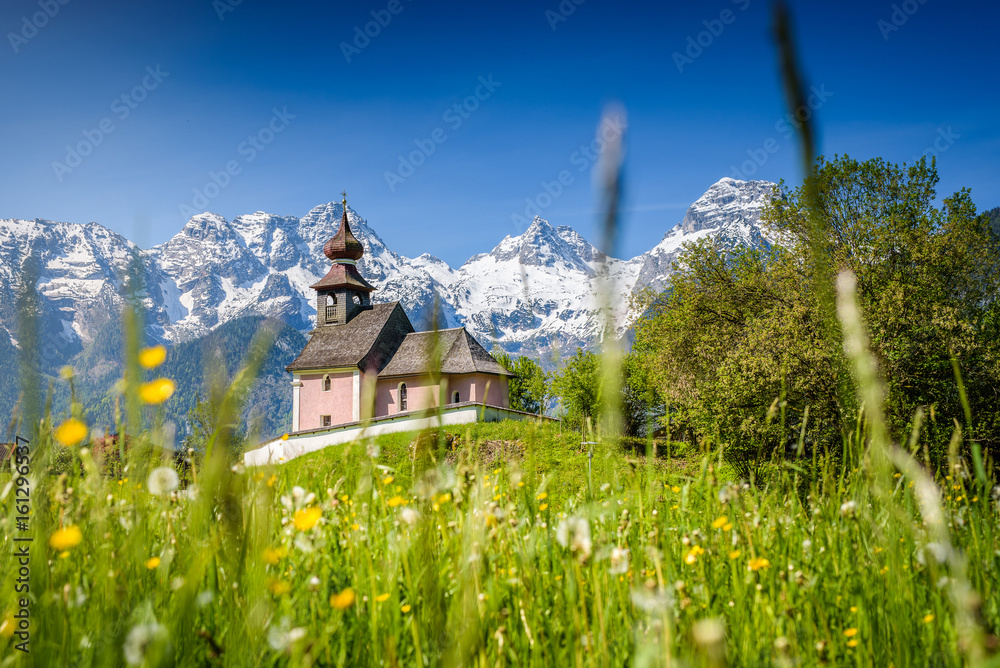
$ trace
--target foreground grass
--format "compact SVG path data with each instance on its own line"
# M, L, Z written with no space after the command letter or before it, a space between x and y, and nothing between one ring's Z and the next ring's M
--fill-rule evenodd
M133 476L120 480L74 472L57 477L32 473L31 655L16 652L13 537L18 535L9 471L1 478L3 513L2 665L571 665L655 665L727 662L736 665L962 665L986 657L998 620L995 572L999 553L996 502L955 469L938 478L947 540L927 526L915 493L922 481L888 471L881 482L868 473L820 461L808 481L794 468L777 469L760 488L725 480L714 457L657 463L624 453L612 445L596 445L590 484L579 436L550 425L475 425L451 444L427 437L411 449L412 433L334 448L270 469L194 468L195 486L167 493ZM61 526L80 529L78 544L57 532ZM74 456L93 472L91 456L83 449Z

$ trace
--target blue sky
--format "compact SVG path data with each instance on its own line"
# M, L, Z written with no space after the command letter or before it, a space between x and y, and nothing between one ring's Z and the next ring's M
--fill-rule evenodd
M541 211L554 224L568 224L595 241L595 204L587 152L605 105L618 100L628 112L625 213L618 255L631 256L650 249L709 185L727 174L793 182L800 178L794 139L788 139L770 24L770 4L759 0L676 3L583 2L557 1L490 3L374 0L350 3L268 3L261 0L176 0L172 2L7 0L0 11L0 216L102 223L147 248L177 233L192 210L212 210L229 218L258 210L299 216L348 189L350 201L393 249L412 257L428 251L455 266L519 230L513 219L566 169L573 178ZM908 161L930 149L937 153L942 193L969 186L980 209L1000 205L1000 95L996 83L1000 10L995 3L896 2L793 2L791 8L807 77L823 94L816 98L824 153ZM415 150L419 167L399 169ZM366 28L376 36L354 40Z

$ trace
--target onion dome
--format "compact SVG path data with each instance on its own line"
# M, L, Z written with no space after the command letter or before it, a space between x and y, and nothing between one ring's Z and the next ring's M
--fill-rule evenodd
M340 226L336 234L325 243L323 251L327 258L336 263L340 260L346 260L357 261L364 255L364 249L360 241L353 235L348 222L346 199L346 193L344 193L343 206L343 212Z

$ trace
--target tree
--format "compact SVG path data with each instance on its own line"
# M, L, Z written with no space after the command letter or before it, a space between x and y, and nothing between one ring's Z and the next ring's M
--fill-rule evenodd
M512 357L500 348L491 353L497 361L514 375L508 382L509 405L511 409L540 414L547 409L551 393L548 376L539 364L532 359L524 356Z
M578 348L574 356L570 357L562 368L553 376L553 391L561 399L566 421L583 428L588 418L596 420L600 413L601 397L600 360L595 353Z
M990 228L996 240L1000 241L1000 207L995 207L984 214L988 220Z
M782 242L768 251L738 250L727 254L707 239L690 247L677 265L666 293L656 298L637 327L635 347L675 416L701 438L719 439L741 461L780 446L805 422L810 439L832 446L857 416L836 323L826 322L812 286L833 277L819 275L809 245L810 224L803 187L787 193L783 185L764 213L764 221ZM989 330L995 320L1000 257L985 216L977 216L968 190L962 190L935 206L937 175L934 162L900 167L877 159L860 162L843 155L828 163L820 157L814 174L827 235L821 246L823 265L857 274L858 299L868 327L871 345L887 384L886 410L895 433L904 433L917 407L928 406L937 418L923 432L930 445L944 447L953 429L953 418L965 422L951 360L959 362L976 419L976 437L995 440L997 435L998 337Z

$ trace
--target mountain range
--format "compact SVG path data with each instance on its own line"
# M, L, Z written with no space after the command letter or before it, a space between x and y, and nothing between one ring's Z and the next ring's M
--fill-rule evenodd
M52 377L63 364L74 364L81 380L102 384L118 373L116 359L94 356L93 347L115 338L129 268L138 279L145 316L145 340L175 346L203 339L228 323L260 323L261 317L279 320L290 330L307 333L316 315L311 286L329 269L321 248L337 229L344 208L335 201L316 207L300 218L259 212L227 219L211 212L196 215L168 242L145 250L97 223L78 224L38 220L0 220L0 349L19 346L17 296L25 277L37 272L41 372ZM711 186L651 250L626 260L606 256L570 226L553 226L538 216L520 235L504 237L490 252L475 255L457 269L428 253L410 259L390 249L365 218L348 206L350 226L366 249L358 269L376 288L374 302L400 301L417 328L464 326L488 348L498 346L515 355L531 355L551 367L558 356L597 344L603 330L598 297L599 290L607 290L617 336L624 334L639 314L630 306L628 296L644 288L662 289L685 242L713 236L725 246L768 247L774 239L760 225L760 215L775 186L771 182L723 179ZM10 388L0 387L0 415L11 413ZM9 375L0 384L17 382Z

